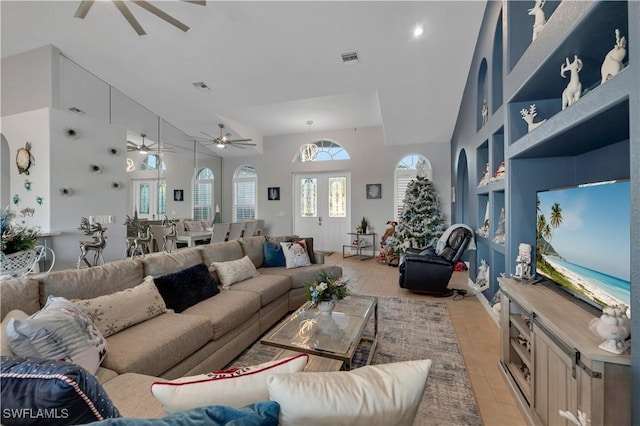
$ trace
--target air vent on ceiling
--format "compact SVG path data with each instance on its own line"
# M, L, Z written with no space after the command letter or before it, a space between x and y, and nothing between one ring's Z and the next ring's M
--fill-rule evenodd
M69 110L75 113L81 114L85 114L85 111L82 110L76 107L70 107Z
M341 55L343 62L346 65L351 65L358 64L359 62L358 52L354 50L355 51L351 51L343 53Z
M206 83L202 82L195 82L193 83L192 83L195 88L200 91L207 91L211 90L209 86Z

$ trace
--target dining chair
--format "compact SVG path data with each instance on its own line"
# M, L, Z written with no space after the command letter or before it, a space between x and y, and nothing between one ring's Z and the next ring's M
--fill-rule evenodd
M213 226L211 242L212 243L225 241L231 224L227 222L228 223L215 223Z
M244 229L243 238L249 238L254 237L257 226L257 221L255 220L244 221Z
M228 240L236 240L242 238L245 225L245 223L243 222L232 222L230 225Z

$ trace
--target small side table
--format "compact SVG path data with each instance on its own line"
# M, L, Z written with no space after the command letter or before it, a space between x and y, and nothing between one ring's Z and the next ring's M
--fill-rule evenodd
M359 256L361 260L365 260L370 259L375 257L376 243L376 233L347 233L351 237L356 237L358 244L347 244L343 245L343 258L346 258L354 256ZM347 248L356 250L356 253L348 255L344 252ZM363 252L365 250L371 250L371 255L364 255Z

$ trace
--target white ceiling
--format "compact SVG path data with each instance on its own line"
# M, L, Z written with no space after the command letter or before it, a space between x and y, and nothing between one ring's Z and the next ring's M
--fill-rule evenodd
M223 121L234 137L248 137L260 141L265 136L382 125L387 145L448 142L452 135L486 3L482 1L208 1L206 7L179 1L152 1L155 5L192 28L184 33L129 1L125 2L146 31L147 36L137 36L111 1L96 1L84 20L72 17L81 1L3 1L1 5L1 54L5 57L48 44L56 46L68 57L188 134L201 135L201 131L218 136L217 122ZM358 50L360 64L347 66L342 63L341 52ZM204 81L212 90L199 92L191 84ZM418 38L412 37L415 25L424 26L424 34Z

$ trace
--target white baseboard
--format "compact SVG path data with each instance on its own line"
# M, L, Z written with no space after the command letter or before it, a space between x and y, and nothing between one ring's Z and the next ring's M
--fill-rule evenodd
M500 326L499 319L499 315L494 312L492 307L486 298L483 293L477 293L476 296L487 312L499 328ZM469 283L470 287L473 282L470 278Z

